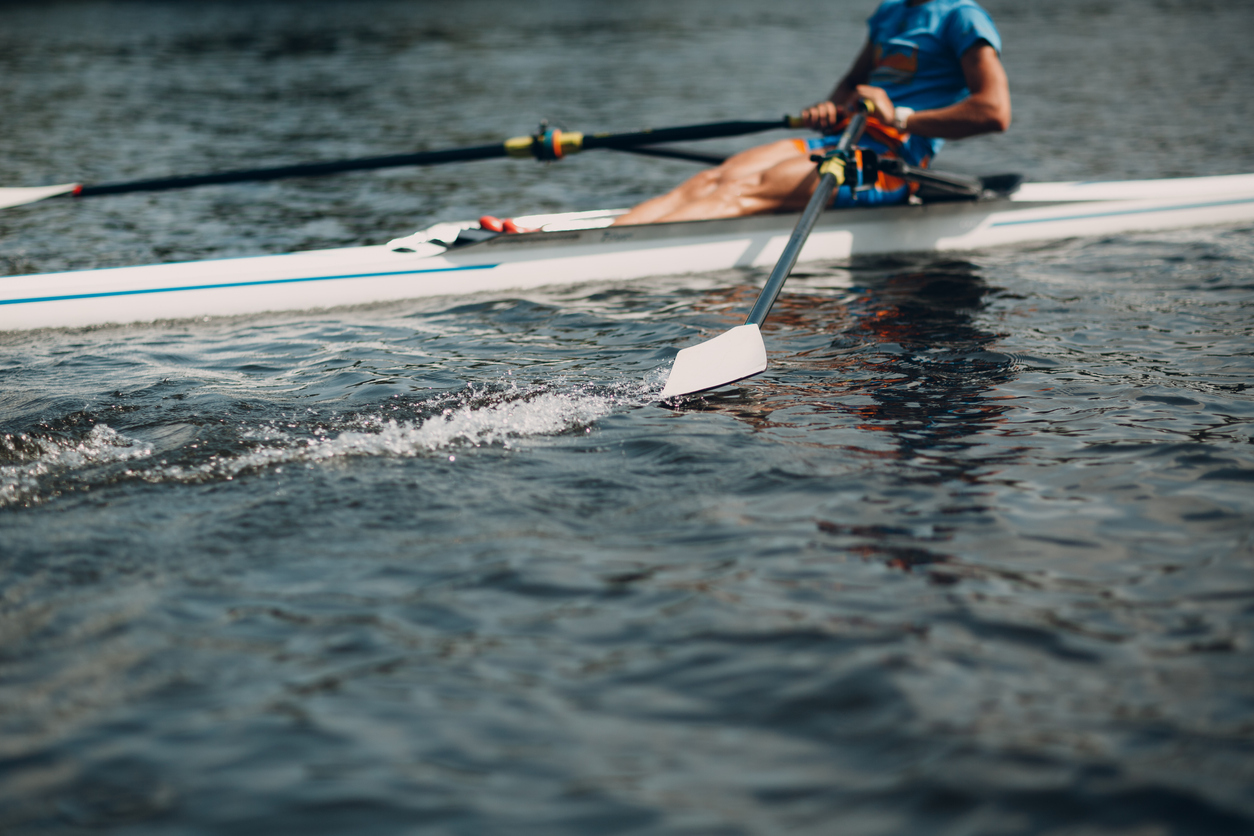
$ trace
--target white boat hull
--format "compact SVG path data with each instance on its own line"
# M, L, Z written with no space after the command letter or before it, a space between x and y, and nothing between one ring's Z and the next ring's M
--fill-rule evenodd
M435 296L522 290L541 286L702 272L740 267L771 267L779 257L796 221L790 214L727 220L605 228L614 211L535 217L550 231L506 236L451 250L432 244L415 244L415 252L398 252L393 245L350 248L277 255L0 278L0 330L66 327L326 308ZM1012 199L828 211L819 221L798 261L842 260L853 255L916 251L968 250L1032 241L1254 221L1254 175L1113 183L1027 183Z

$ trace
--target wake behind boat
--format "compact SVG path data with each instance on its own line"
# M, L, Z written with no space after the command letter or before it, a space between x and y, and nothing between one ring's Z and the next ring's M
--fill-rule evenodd
M770 266L778 260L798 217L790 214L608 228L621 209L518 217L517 224L540 231L479 238L476 222L441 224L383 245L229 259L0 277L0 330L9 331L326 308L427 297L524 290L543 286ZM914 251L970 250L1033 241L1254 221L1254 174L1238 175L1138 181L1026 183L1010 194L891 207L835 209L823 213L799 256L799 262L838 260L856 255Z

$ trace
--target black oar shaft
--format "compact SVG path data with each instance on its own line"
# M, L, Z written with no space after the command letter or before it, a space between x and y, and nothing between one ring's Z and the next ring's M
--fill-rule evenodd
M786 116L779 120L759 121L728 121L670 128L655 129L615 134L602 134L584 135L583 148L587 150L598 148L617 149L679 141L688 141L744 135L777 128L801 127L794 117Z
M781 256L744 324L762 325L769 314L796 262L813 228L838 185L835 175L829 173L822 175L817 186Z
M745 324L763 325L795 264L817 221L831 200L832 195L840 183L833 173L823 173L815 190L774 269L745 321ZM848 155L861 137L866 121L865 112L855 114L831 156Z
M287 178L415 165L430 165L486 159L506 156L505 145L498 143L484 146L316 163L223 172L201 175L151 179L81 187L76 196L85 197L141 191L158 191L208 185L264 181Z
M540 138L519 137L505 143L414 153L231 171L199 175L180 176L84 186L75 192L75 196L86 197L145 191L159 191L209 185L264 181L295 177L314 176L341 172L472 161L510 156L539 156ZM753 121L729 121L615 134L585 135L572 151L601 148L627 150L658 143L736 136L778 128L797 127L797 120L791 116L777 120ZM697 159L697 155L683 156L684 152L663 152L656 156L674 156L685 159Z
M726 161L727 157L723 155L708 154L680 149L649 146L639 146L630 148L620 149L624 152L653 157L682 160L707 164L716 166Z

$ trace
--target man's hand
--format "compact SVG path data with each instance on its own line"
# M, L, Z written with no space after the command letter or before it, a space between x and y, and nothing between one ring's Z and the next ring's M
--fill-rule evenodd
M843 117L843 113L834 102L827 100L818 103L802 111L802 120L807 127L825 134L833 133L837 125Z
M896 111L893 103L886 92L881 88L863 84L857 86L842 110L851 111L855 109L860 101L864 99L870 100L874 108L874 117L881 123L891 126L895 124Z
M802 118L806 126L825 134L831 134L835 132L839 124L857 109L859 102L864 99L869 99L875 107L875 116L880 122L891 125L895 117L895 109L891 100L883 89L868 85L857 85L855 90L840 107L831 100L820 102L802 111Z

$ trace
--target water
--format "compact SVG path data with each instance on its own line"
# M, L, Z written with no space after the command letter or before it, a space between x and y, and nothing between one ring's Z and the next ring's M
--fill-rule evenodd
M766 332L773 367L763 378L669 411L651 403L673 350L738 322L764 275L747 271L306 313L0 336L0 826L6 833L895 834L1238 834L1254 829L1254 586L1251 355L1254 237L1244 226L1078 240L952 256L907 256L805 267L782 296ZM467 144L525 132L542 116L592 130L772 116L821 96L857 42L871 2L737 3L11 3L0 6L3 182L97 181ZM943 157L961 171L1024 170L1043 180L1254 172L1249 132L1252 8L1239 4L1056 1L1037 5L988 2L1005 35L1017 119L1010 135L949 146ZM498 162L29 206L0 214L0 266L8 273L374 243L445 217L628 204L695 170L685 163L592 153L556 166Z

